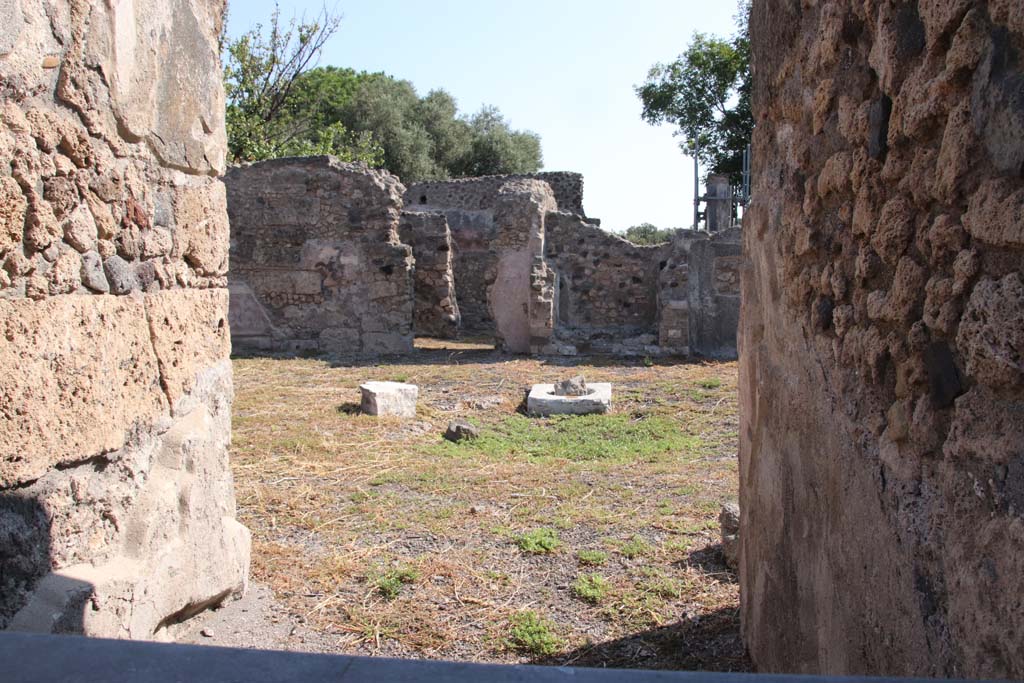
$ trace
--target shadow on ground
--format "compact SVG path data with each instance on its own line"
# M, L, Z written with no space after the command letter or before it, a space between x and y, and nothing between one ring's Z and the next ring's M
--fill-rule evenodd
M653 669L699 671L753 671L753 665L746 653L741 640L737 609L725 608L717 611L684 616L679 622L606 642L590 644L569 652L533 660L531 664L606 668Z
M286 360L303 359L314 359L326 362L332 367L362 367L391 366L395 368L442 363L455 364L493 364L506 362L510 359L529 357L525 354L519 355L507 353L495 348L488 348L475 339L468 344L469 348L460 347L457 343L450 346L431 345L422 347L418 338L416 347L411 353L374 356L331 356L309 351L258 351L246 350L232 351L232 359L255 359L260 358ZM721 362L721 359L694 357L662 357L622 356L594 353L575 356L536 356L542 365L558 368L572 368L582 365L602 367L668 367L682 365L702 364L708 362ZM435 342L444 340L428 340Z

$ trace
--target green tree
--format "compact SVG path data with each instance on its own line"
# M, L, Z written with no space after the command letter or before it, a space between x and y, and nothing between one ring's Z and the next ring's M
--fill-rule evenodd
M698 143L697 155L710 172L728 174L735 184L741 181L743 152L749 142L754 123L750 107L750 48L748 27L750 10L750 0L741 0L736 20L739 32L728 40L695 32L688 49L671 63L653 65L644 84L635 89L643 105L642 118L651 124L670 123L678 127L676 134L681 137L680 146L687 154L693 154L693 141Z
M350 132L341 122L317 115L322 111L311 105L311 98L326 96L306 83L304 88L298 87L315 64L326 42L338 29L341 19L324 10L311 22L293 19L287 24L281 23L279 7L274 8L266 35L261 24L234 40L220 37L223 56L229 155L234 162L251 161L293 155L334 154L345 160L358 160L377 165L383 152L370 135Z
M463 177L517 173L534 173L542 167L542 154L540 137L533 132L512 130L496 107L485 106L468 121L471 138L468 152L452 169L454 175Z
M352 69L314 65L323 46L338 27L338 20L325 11L312 22L294 21L284 27L275 8L267 32L259 25L233 42L223 39L229 147L233 161L250 161L291 155L334 154L345 160L359 160L385 168L407 182L473 175L536 172L542 163L540 138L534 133L513 130L495 107L485 107L471 118L460 114L454 97L440 88L420 97L411 83L382 73L357 72Z
M623 233L623 237L634 244L641 245L652 245L659 244L670 241L678 230L674 229L661 229L650 223L642 223L642 224L630 227Z

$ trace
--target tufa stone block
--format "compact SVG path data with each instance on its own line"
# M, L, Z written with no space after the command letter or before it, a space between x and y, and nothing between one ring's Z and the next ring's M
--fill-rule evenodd
M371 381L360 385L361 395L361 410L366 414L380 416L391 416L411 418L416 416L416 403L418 396L418 387L415 385L397 382L383 381Z
M611 406L612 385L608 383L594 383L586 385L590 393L582 396L568 396L555 394L556 388L554 384L534 384L528 396L527 405L528 414L536 416L545 416L559 414L570 414L579 415L595 413L607 413Z

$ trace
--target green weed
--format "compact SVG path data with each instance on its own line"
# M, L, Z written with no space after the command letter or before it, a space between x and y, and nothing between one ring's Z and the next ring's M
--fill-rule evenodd
M575 596L583 600L592 604L598 604L606 595L609 587L609 583L605 578L598 574L585 574L578 577L571 586L571 590Z
M534 554L545 554L550 553L557 549L561 544L557 531L550 528L540 528L516 535L513 539L516 544L522 551Z
M604 565L608 558L608 554L605 552L597 550L581 550L577 552L577 558L580 564L591 566L599 566Z
M562 641L554 634L554 625L533 611L524 611L513 615L510 620L510 628L509 637L506 642L510 648L520 653L538 656L549 656L557 652L562 647Z
M420 575L418 571L410 567L399 567L388 570L374 577L372 582L377 591L387 600L392 600L396 598L404 585L413 583L418 579Z

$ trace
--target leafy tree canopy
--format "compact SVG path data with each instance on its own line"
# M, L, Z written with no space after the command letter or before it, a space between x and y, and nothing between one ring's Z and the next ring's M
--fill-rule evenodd
M320 51L339 26L339 19L325 11L312 22L295 21L283 26L276 8L266 32L260 24L236 40L223 40L229 148L233 161L240 162L294 155L334 154L345 160L355 160L386 169L407 181L491 174L535 172L542 167L541 142L535 133L513 130L495 107L485 107L473 116L460 115L455 99L444 90L434 90L421 98L411 83L380 73L357 72L346 68L315 66Z
M729 175L735 184L741 181L743 152L749 142L754 123L750 108L750 50L748 26L750 9L750 0L740 0L737 35L726 39L695 33L687 50L671 63L653 65L644 84L635 89L643 105L642 119L652 124L669 123L677 126L676 135L681 136L680 147L688 154L693 154L693 142L698 141L698 158L711 172Z
M670 228L661 229L650 223L642 223L642 224L630 227L623 233L623 237L634 244L641 245L652 245L664 243L672 240L678 230Z

